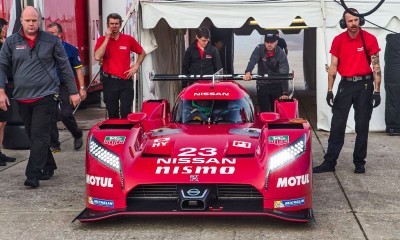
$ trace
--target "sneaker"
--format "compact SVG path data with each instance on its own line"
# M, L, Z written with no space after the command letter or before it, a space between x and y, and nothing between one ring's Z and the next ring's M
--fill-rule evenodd
M325 161L320 165L318 166L313 168L313 173L317 173L330 172L335 172L335 166L334 166L330 163L326 161Z
M5 154L0 151L0 161L9 162L15 162L16 160L16 158L6 156Z
M0 166L6 166L6 162L4 160L0 159Z
M54 172L53 168L52 170L43 170L40 177L40 180L48 180L53 177L54 173Z
M25 186L29 186L33 188L35 188L39 187L39 179L37 178L27 178L24 183Z
M50 147L51 152L54 153L60 152L61 150L60 146L56 146L58 147Z
M361 174L365 173L365 169L364 165L356 165L355 168L354 173Z
M75 150L79 150L83 145L83 141L81 136L80 138L75 138L74 141L74 148Z

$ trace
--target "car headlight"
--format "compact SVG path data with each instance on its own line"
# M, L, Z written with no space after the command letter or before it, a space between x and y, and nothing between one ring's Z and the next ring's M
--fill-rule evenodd
M118 172L120 172L121 168L120 159L116 154L107 149L101 144L92 136L89 141L89 145L88 149L90 154L99 161L108 167Z
M306 136L304 133L304 135L296 140L296 141L275 153L270 157L268 164L268 168L269 172L273 172L282 167L292 162L300 156L306 151Z
M302 155L302 154L306 152L306 134L304 134L294 142L291 144L273 154L270 158L268 162L268 166L266 174L265 183L265 188L267 188L268 184L268 180L269 174L292 162Z

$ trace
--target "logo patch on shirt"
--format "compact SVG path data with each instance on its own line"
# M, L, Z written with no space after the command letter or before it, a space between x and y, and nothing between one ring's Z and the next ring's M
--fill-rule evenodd
M120 46L120 50L127 50L128 49L127 46Z
M205 58L211 59L212 57L212 55L206 54Z
M364 51L364 47L359 47L358 49L357 47L357 52L359 52Z
M16 45L16 50L22 50L27 48L27 45Z

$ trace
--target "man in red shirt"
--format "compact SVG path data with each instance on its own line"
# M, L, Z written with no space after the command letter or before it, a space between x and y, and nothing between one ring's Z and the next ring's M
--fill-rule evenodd
M102 61L102 65L104 77L103 85L104 99L108 113L109 118L126 118L128 114L132 112L133 99L134 95L133 88L133 82L131 78L137 71L144 59L146 54L143 49L133 37L120 33L120 29L122 21L120 14L112 13L107 16L107 29L104 36L100 37L96 43L94 56L97 61ZM139 55L135 64L131 66L131 52L135 52Z
M355 121L355 129L357 135L353 155L353 162L355 165L354 173L365 173L365 160L367 153L369 123L373 109L379 105L381 100L380 95L381 70L379 60L379 48L376 37L360 28L363 24L365 20L350 13L345 11L341 23L341 28L347 28L347 31L340 34L334 38L330 52L332 54L331 59L331 64L328 75L328 91L326 101L332 108L333 117L332 115L330 134L328 142L328 150L321 165L313 168L313 173L334 172L338 157L344 143L345 132L348 115L351 105L353 105ZM337 72L342 76L338 88L335 99L332 90ZM349 9L354 13L359 13L354 9ZM370 66L372 62L373 72Z

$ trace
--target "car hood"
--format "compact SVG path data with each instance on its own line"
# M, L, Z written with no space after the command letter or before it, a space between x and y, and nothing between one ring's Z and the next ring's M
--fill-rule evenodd
M260 129L247 127L246 125L199 125L181 126L173 125L172 127L154 130L149 137L140 155L138 155L131 164L130 169L133 171L134 181L140 183L189 183L193 182L210 183L236 183L257 182L265 176L265 164L260 158L257 152L259 141Z

